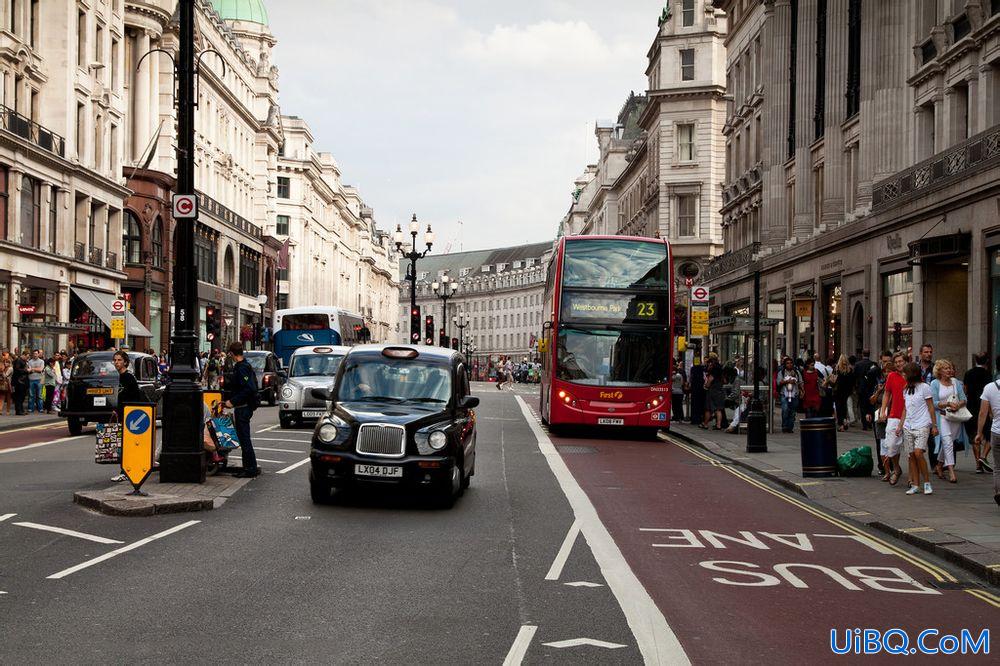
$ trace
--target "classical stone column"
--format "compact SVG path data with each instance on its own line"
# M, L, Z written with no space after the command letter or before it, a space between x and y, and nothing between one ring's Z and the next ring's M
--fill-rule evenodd
M133 160L141 160L150 138L149 117L149 108L152 103L150 96L150 63L156 56L151 56L142 60L135 75L135 89L132 101L135 126L133 146ZM146 31L142 30L137 34L135 52L136 61L150 50L150 37Z
M150 77L149 99L144 112L148 114L148 125L150 133L155 133L159 126L159 110L160 70L160 60L163 54L157 53L146 59L149 63ZM159 48L159 43L155 43L151 42L150 48Z
M846 117L847 61L846 54L848 46L848 0L829 0L827 15L825 116L824 179L822 222L830 227L843 223L845 210L844 196L850 175L845 165L846 157L843 147L843 134L840 128Z
M790 24L791 11L789 0L771 0L765 3L765 17L761 32L761 44L772 45L762 67L765 95L762 114L763 130L762 152L763 168L763 212L766 232L762 233L762 240L768 247L779 247L788 239L787 222L787 208L791 203L785 198L785 181L783 164L786 160L789 104Z
M8 172L7 227L7 240L16 243L20 243L20 210L21 186L24 172L14 167L10 167Z
M996 80L998 73L998 68L988 63L979 66L979 81L977 99L977 115L978 123L975 132L980 132L1000 123L1000 96L998 96L998 86Z
M21 293L24 276L24 274L11 272L9 280L11 304L9 322L8 336L12 353L15 348L20 348L19 329L12 324L20 321L21 317L18 311L18 306L21 302Z
M815 188L810 147L815 139L813 118L815 110L816 88L816 38L817 0L798 0L798 11L796 75L795 152L795 208L794 227L795 235L802 239L812 236L815 231L814 209L815 205Z
M39 220L39 247L47 251L51 242L49 221L52 207L55 201L55 186L50 183L42 183L41 188L41 202Z
M60 282L58 286L57 307L58 317L58 321L65 322L70 321L70 284L66 282ZM60 334L58 337L58 350L66 350L68 347L68 334Z
M933 154L937 154L949 147L949 131L947 121L947 116L945 103L945 93L939 92L933 96L934 120L934 147ZM950 87L947 91L949 98L954 92Z

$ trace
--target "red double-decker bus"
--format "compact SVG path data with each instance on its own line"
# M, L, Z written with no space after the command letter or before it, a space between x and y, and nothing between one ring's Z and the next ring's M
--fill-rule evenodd
M543 330L539 350L542 361L540 408L543 421L550 425L573 424L641 427L654 431L669 426L671 365L673 361L673 272L670 246L665 240L622 236L580 236L560 238L549 265L544 299Z

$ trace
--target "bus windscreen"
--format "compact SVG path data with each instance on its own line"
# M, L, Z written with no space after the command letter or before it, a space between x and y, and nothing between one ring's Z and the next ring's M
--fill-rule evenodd
M290 314L283 316L280 329L289 331L300 330L318 330L330 328L330 316L327 314L315 313L305 313L301 314Z
M666 289L669 285L669 264L666 246L661 243L626 241L607 239L592 240L575 240L566 242L565 248L562 284L563 288L632 289Z
M557 379L592 386L614 386L623 387L661 384L669 381L670 347L669 331L660 330L620 330L573 328L559 330L557 346Z

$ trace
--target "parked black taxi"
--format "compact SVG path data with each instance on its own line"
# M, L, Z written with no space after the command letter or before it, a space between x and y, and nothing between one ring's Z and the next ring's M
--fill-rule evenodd
M432 491L448 506L467 488L475 471L476 419L475 410L480 400L471 395L463 356L456 351L439 347L412 345L363 345L352 348L340 365L333 389L313 388L314 397L328 400L331 406L327 413L317 424L312 438L310 484L312 501L322 504L330 499L331 490L358 485L374 488L390 486Z
M59 416L67 419L67 427L71 435L79 435L87 422L107 422L117 407L119 374L112 362L114 351L82 353L75 357ZM130 368L139 386L151 403L158 404L164 389L155 357L143 353L129 352Z

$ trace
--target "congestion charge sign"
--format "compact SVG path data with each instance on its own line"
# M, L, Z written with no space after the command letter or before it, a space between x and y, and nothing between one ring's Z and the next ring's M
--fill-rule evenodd
M192 194L175 194L172 198L172 214L175 219L193 219L198 217L198 210L197 197Z

